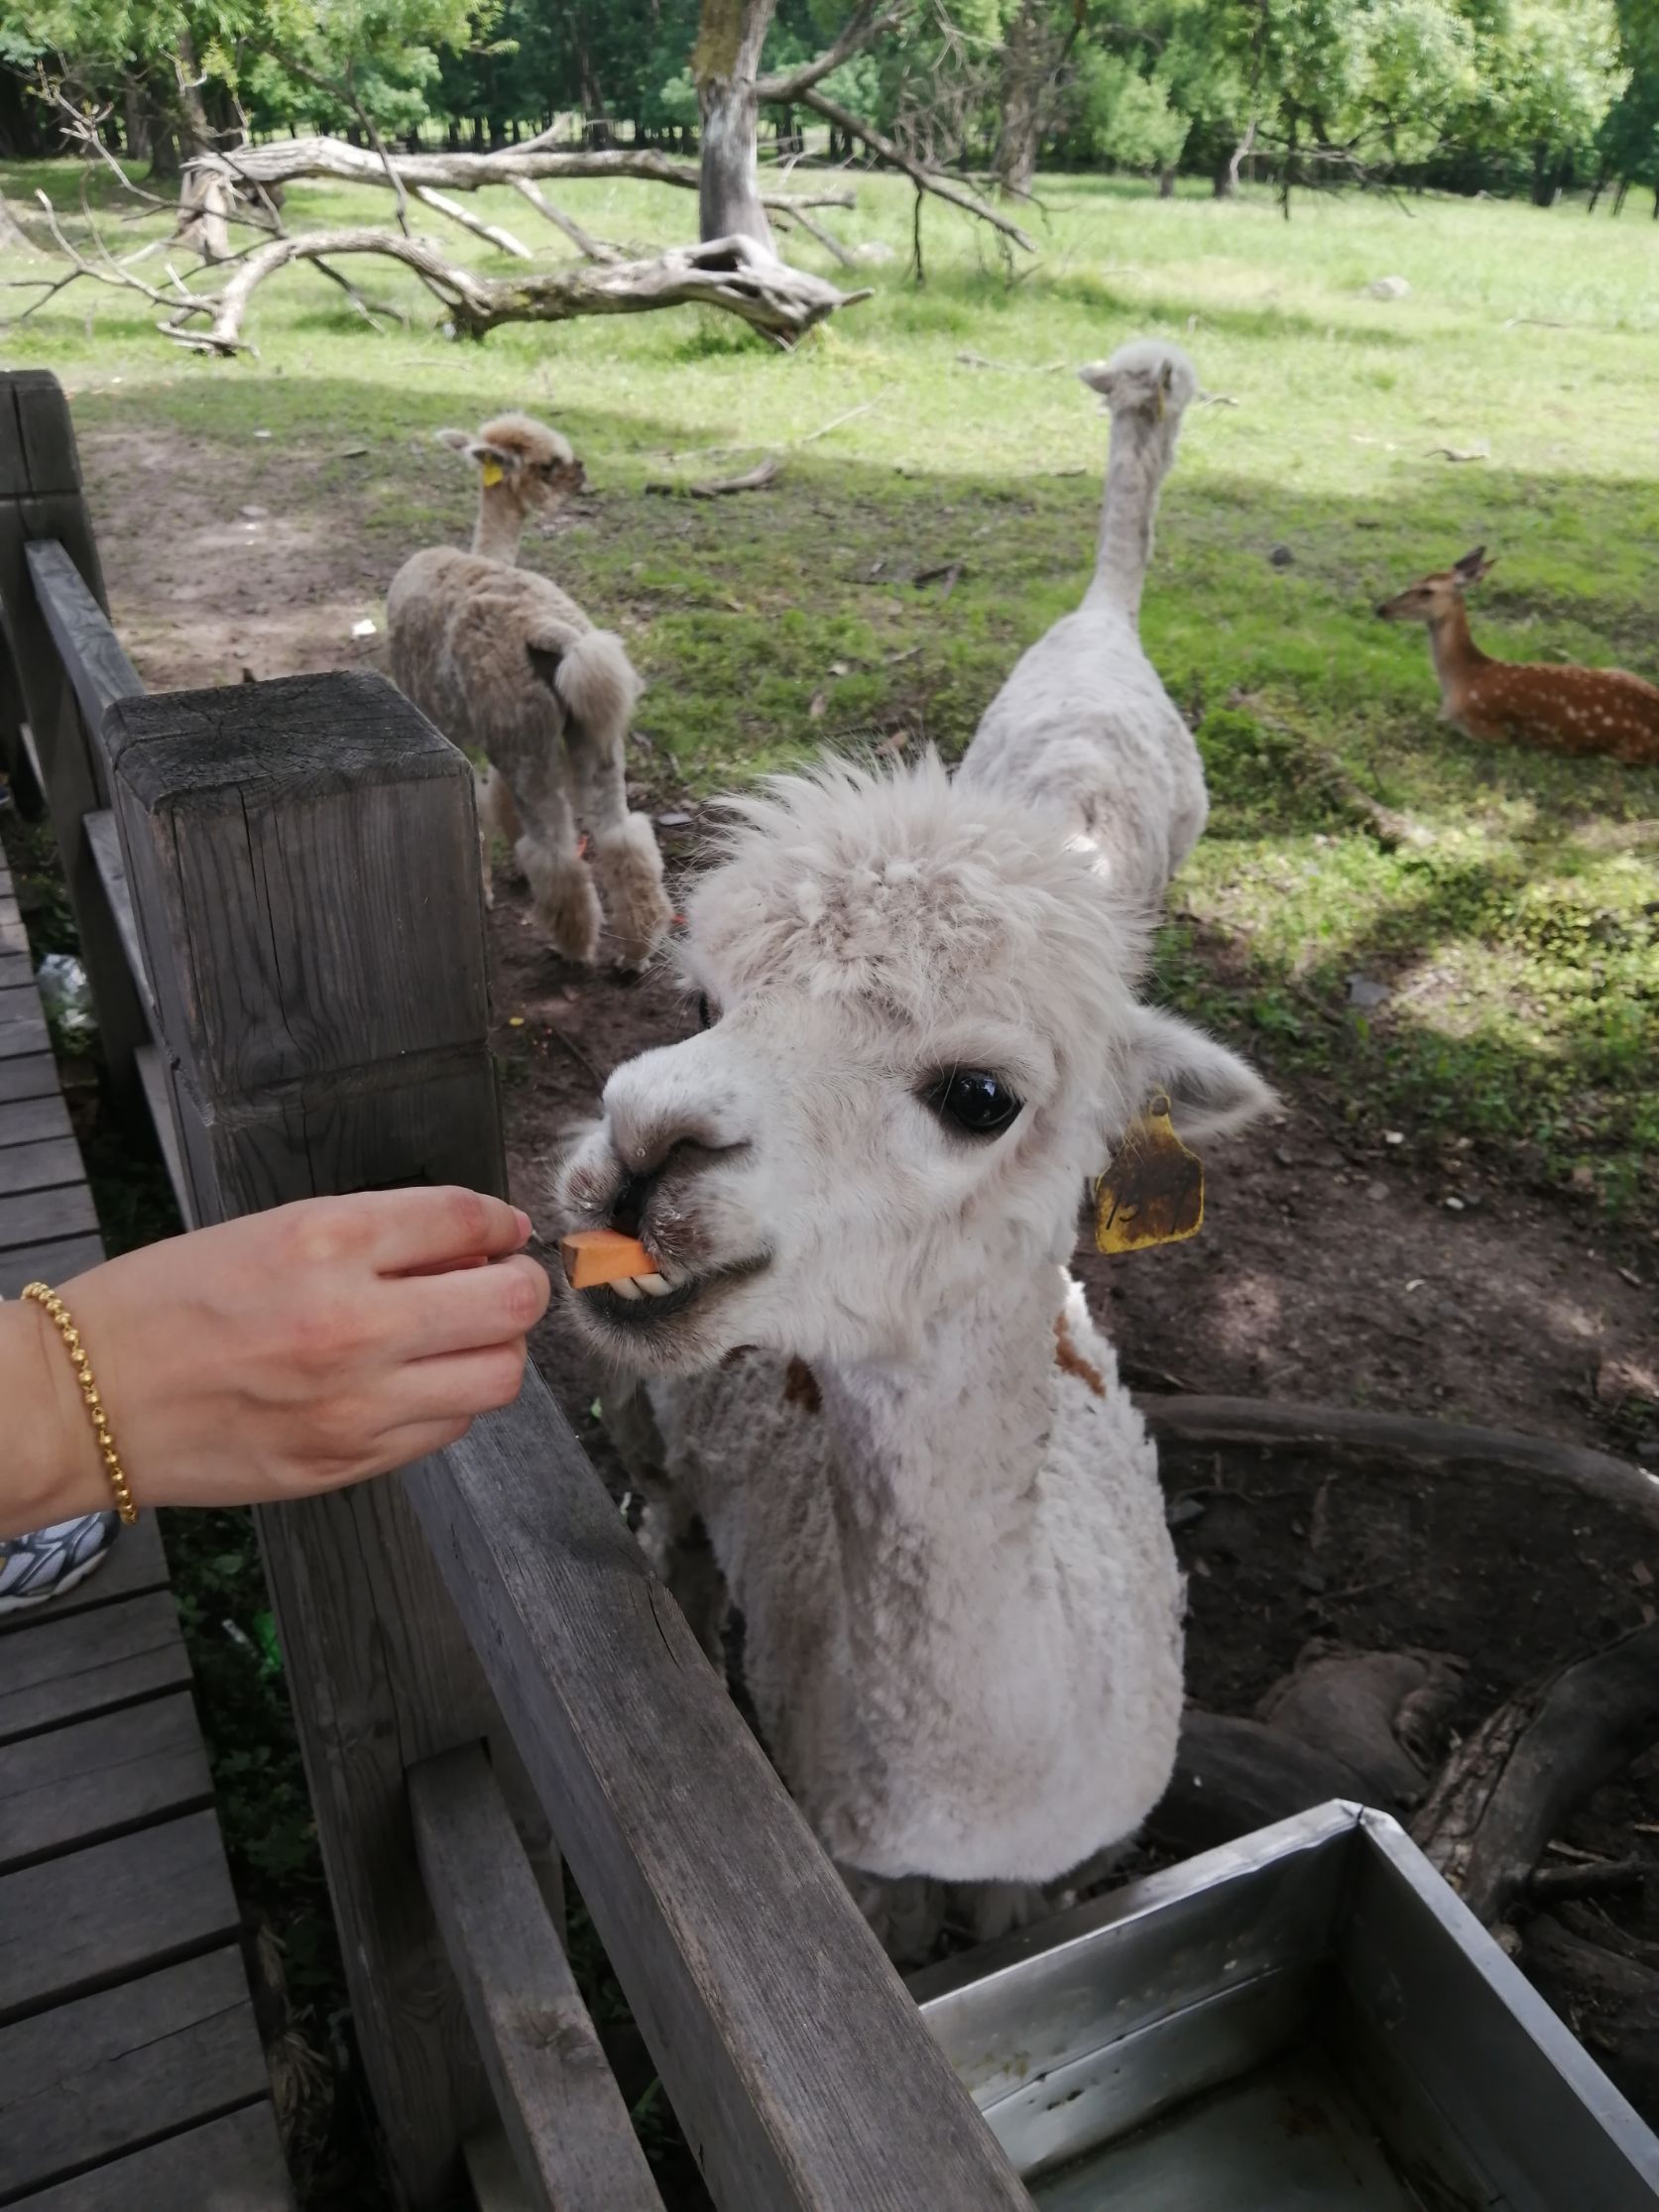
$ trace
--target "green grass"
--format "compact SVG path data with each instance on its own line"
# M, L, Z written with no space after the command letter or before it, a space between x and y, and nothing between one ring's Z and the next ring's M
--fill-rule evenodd
M1441 725L1423 636L1377 623L1374 601L1482 539L1500 560L1477 607L1477 635L1499 653L1619 663L1659 676L1650 613L1659 523L1659 231L1634 207L1621 221L1494 202L1302 197L1288 226L1263 196L1227 205L1100 179L1050 179L1037 267L1010 286L988 238L937 206L926 211L927 286L906 276L910 197L889 178L860 178L857 213L832 218L849 241L885 243L896 258L860 274L877 291L785 357L713 314L685 312L498 331L481 349L445 341L423 293L359 265L367 289L409 306L413 328L377 338L314 273L280 277L254 302L258 362L208 363L166 348L145 302L80 286L9 335L8 358L57 367L88 430L162 430L234 497L295 504L374 548L385 574L412 544L461 532L468 493L423 434L505 404L546 411L573 435L604 498L601 519L537 550L598 618L621 624L651 681L640 723L688 786L706 793L820 744L853 745L904 729L956 755L1020 647L1078 597L1091 553L1106 427L1070 369L1139 332L1187 344L1207 389L1239 403L1193 409L1167 493L1143 628L1150 652L1201 734L1215 802L1210 833L1180 877L1159 980L1287 1079L1324 1088L1354 1117L1430 1137L1452 1128L1554 1180L1589 1168L1609 1209L1650 1219L1655 1209L1658 772L1475 747ZM650 244L685 235L690 195L626 183L565 186L557 196L600 235ZM764 450L787 457L774 492L704 505L646 497L647 480L734 472ZM288 196L292 221L359 220L380 195L301 187ZM541 244L533 212L508 192L480 195L480 211ZM1388 1002L1363 1019L1347 1005L1352 973L1391 985ZM1384 273L1410 279L1408 299L1377 302L1363 287ZM0 188L20 204L42 173L0 169ZM948 601L914 572L961 559ZM75 173L54 167L50 188L72 211ZM1487 460L1456 464L1437 448L1490 448ZM820 248L798 239L801 264L829 271Z

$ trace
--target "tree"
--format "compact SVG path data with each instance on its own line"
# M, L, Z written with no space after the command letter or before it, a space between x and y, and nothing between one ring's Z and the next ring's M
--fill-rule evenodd
M770 250L773 237L759 195L757 133L760 59L775 9L775 0L702 0L698 37L690 59L702 132L699 234L703 241L742 234Z

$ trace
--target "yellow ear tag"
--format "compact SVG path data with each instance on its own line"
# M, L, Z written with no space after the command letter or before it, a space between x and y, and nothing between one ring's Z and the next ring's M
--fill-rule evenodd
M1159 1094L1130 1128L1109 1168L1096 1184L1096 1244L1103 1253L1130 1252L1190 1238L1202 1227L1204 1208L1203 1166L1199 1157L1178 1138L1171 1123L1169 1097Z
M503 481L505 472L500 462L492 457L486 457L481 464L481 474L483 485L488 488L492 488Z

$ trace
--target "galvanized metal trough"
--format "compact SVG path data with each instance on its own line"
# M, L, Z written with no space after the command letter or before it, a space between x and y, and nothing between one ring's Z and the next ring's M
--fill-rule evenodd
M1659 2143L1389 1816L1336 1802L1205 1854L914 1979L922 2011L1043 2212L1639 2212L1659 2205Z

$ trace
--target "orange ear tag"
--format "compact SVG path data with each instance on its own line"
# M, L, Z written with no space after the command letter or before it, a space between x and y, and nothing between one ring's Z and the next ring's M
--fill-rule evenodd
M1159 1094L1130 1127L1110 1166L1096 1184L1096 1241L1099 1251L1112 1254L1135 1251L1190 1238L1203 1226L1204 1184L1202 1160L1177 1137L1171 1122L1169 1097Z
M492 488L503 481L505 472L500 462L492 457L486 457L481 464L481 474L483 485L488 488Z

